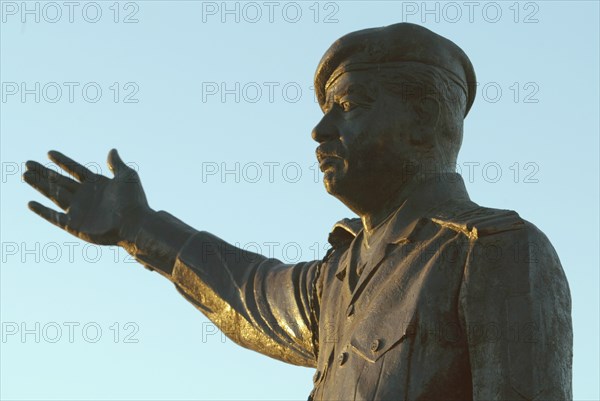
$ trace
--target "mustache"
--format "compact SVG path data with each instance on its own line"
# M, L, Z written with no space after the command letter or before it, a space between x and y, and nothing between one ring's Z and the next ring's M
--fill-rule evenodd
M326 158L338 158L343 159L345 153L341 144L336 143L332 142L322 144L316 148L316 157L319 162Z

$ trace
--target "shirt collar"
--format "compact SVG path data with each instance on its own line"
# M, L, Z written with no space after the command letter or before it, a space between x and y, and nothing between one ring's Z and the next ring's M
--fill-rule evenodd
M394 244L410 242L413 236L428 218L445 218L448 213L444 205L454 201L470 201L463 179L458 173L446 173L430 176L426 179L421 179L411 184L413 187L410 193L404 201L376 230L383 230L383 235L377 235L379 243L371 245L380 249L376 257L384 257L389 244ZM364 226L357 230L360 219L346 219L337 223L334 230L343 228L347 233L355 238L365 235ZM348 264L341 260L336 274L343 274Z
M444 212L444 205L451 201L468 201L470 200L462 178L458 173L447 173L445 174L437 174L426 179L422 179L415 183L414 187L403 203L396 209L384 228L383 240L388 243L394 243L408 239L413 231L419 226L418 221L423 218L440 217Z

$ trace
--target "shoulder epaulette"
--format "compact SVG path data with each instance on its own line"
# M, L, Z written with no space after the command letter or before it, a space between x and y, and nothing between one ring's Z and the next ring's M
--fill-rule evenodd
M473 239L492 234L518 229L524 227L524 222L517 212L509 210L487 208L483 207L477 207L458 214L451 217L434 217L430 219L437 224L465 234L468 238Z
M354 218L352 219L346 218L339 221L333 226L328 238L328 242L335 248L343 246L350 243L355 238L358 233L362 228L362 221L358 218Z

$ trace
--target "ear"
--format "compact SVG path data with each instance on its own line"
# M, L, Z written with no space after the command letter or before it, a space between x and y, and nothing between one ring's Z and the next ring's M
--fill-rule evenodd
M425 96L413 102L413 108L415 112L415 124L410 134L411 143L426 148L432 148L435 144L435 137L438 133L438 125L440 117L441 107L438 99L433 96Z

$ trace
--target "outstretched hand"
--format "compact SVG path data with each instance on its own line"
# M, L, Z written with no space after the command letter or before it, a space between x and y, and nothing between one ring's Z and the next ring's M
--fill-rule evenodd
M65 212L58 212L32 200L28 205L31 210L51 223L88 242L105 245L116 245L123 241L133 242L145 216L152 212L149 206L137 172L123 162L114 148L108 155L108 165L114 176L110 178L95 173L57 151L48 152L49 158L75 179L60 174L34 161L26 162L27 171L22 175L25 181L52 201Z

